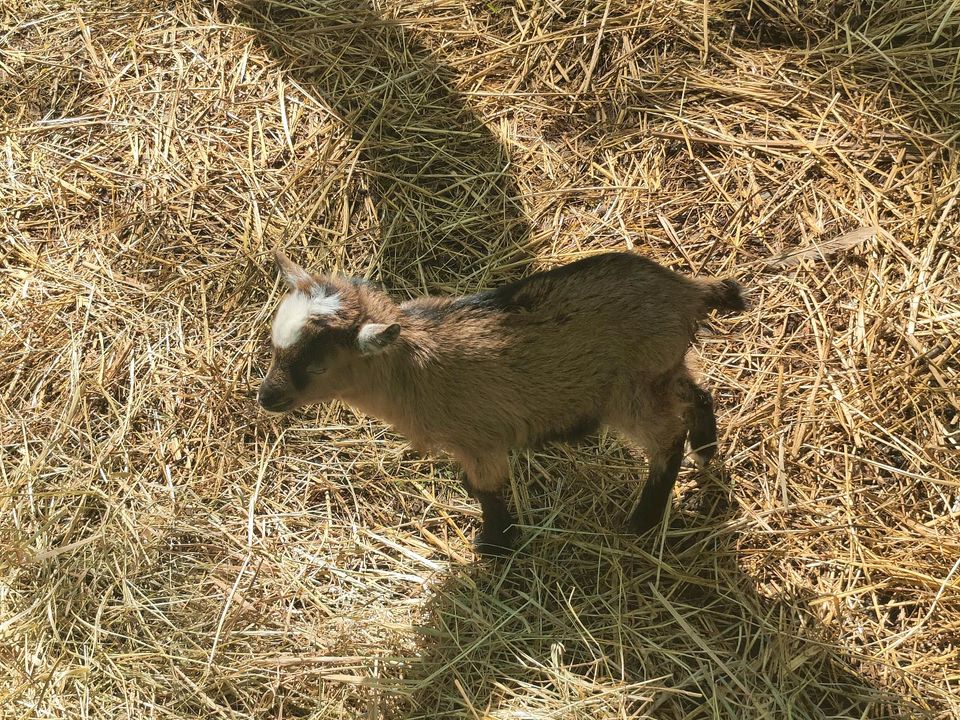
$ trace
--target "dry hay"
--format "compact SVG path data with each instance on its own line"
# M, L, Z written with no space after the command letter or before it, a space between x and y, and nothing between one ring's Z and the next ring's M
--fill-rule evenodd
M0 8L1 297L0 694L4 717L709 718L960 717L960 482L958 478L958 37L960 17L951 3L706 2L389 2L373 9L332 2L8 2ZM382 425L334 405L275 421L257 412L253 398L265 361L266 324L279 292L267 254L277 244L305 262L377 278L401 294L475 289L605 248L635 248L682 271L737 276L752 290L752 312L705 327L698 353L721 416L723 468L681 476L669 531L649 543L616 533L644 471L643 459L614 438L518 456L512 485L525 539L515 559L495 565L474 562L469 544L478 516L447 461L416 457Z

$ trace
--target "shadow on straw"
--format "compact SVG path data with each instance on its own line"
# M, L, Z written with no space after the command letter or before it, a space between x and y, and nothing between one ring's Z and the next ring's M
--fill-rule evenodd
M375 252L382 273L426 290L446 286L468 287L502 281L519 273L530 258L527 251L530 230L522 209L508 157L502 145L455 89L453 73L442 65L397 22L381 17L364 2L321 0L303 8L268 1L243 3L236 9L239 19L257 32L259 40L303 89L319 98L351 129L380 223L381 245Z
M436 591L422 632L423 652L404 677L408 703L402 718L505 717L512 711L549 714L566 705L572 717L821 717L892 718L924 716L924 711L902 698L889 694L855 669L858 662L832 640L803 597L768 598L758 594L754 580L739 569L737 515L730 496L731 480L722 472L699 474L699 487L687 493L697 510L674 509L670 530L658 539L640 539L603 530L623 520L620 516L588 519L580 513L597 512L597 488L584 476L552 528L526 528L537 535L514 559L493 564L478 561L452 574ZM572 462L565 470L573 477L578 470ZM594 523L587 532L573 527Z

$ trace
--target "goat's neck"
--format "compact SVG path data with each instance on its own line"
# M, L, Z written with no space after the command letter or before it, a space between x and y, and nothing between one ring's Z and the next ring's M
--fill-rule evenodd
M423 349L406 342L400 342L396 348L392 348L382 355L370 359L349 395L345 395L343 399L363 412L387 422L406 432L412 431L409 425L415 421L429 396L429 382L430 368L429 355L423 353Z

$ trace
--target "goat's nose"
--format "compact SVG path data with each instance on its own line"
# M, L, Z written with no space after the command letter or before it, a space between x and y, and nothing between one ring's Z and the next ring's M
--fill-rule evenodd
M261 386L258 393L258 400L262 407L269 411L277 412L282 411L287 408L292 404L292 400L288 397L282 388L265 381Z

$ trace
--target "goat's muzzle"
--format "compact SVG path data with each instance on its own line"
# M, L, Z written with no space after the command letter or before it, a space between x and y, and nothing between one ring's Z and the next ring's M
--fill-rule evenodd
M281 413L292 408L294 404L294 399L287 394L283 389L266 382L261 385L258 394L258 401L263 408L269 412Z

